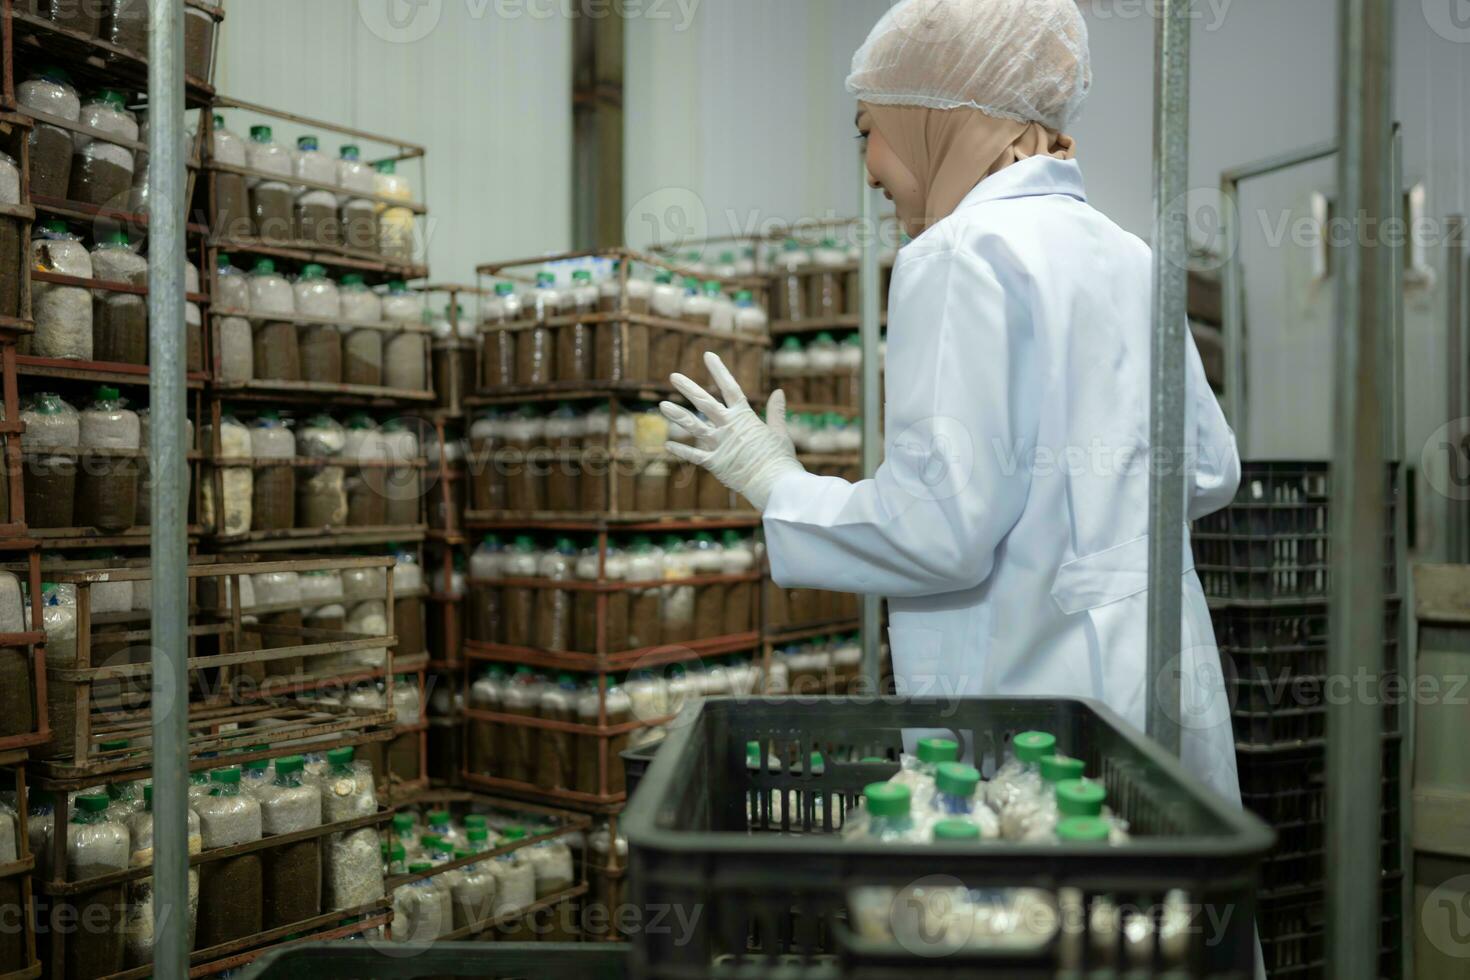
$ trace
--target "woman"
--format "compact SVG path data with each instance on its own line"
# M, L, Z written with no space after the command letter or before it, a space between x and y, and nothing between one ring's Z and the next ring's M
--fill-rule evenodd
M878 594L889 598L893 668L901 692L930 696L1023 694L1098 698L1139 728L1145 725L1151 260L1149 247L1088 206L1067 128L1091 84L1086 29L1073 0L904 0L885 16L856 56L847 88L857 96L871 184L884 190L914 240L897 255L889 304L885 461L872 479L855 483L805 473L784 430L784 395L771 395L768 425L759 420L718 358L705 356L724 396L723 404L680 375L672 379L709 421L665 401L664 414L697 433L697 447L670 444L669 451L703 466L762 510L772 576L779 585ZM1182 755L1187 766L1230 800L1239 800L1233 738L1211 623L1186 536L1183 590ZM1235 445L1191 342L1188 359L1188 517L1196 519L1229 503L1240 477Z

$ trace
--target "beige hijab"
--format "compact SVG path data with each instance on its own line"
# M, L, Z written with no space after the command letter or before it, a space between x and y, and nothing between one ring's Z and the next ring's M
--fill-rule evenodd
M1021 122L993 117L975 109L936 109L908 106L863 103L862 107L899 159L908 167L923 188L926 205L922 227L908 229L914 235L951 214L969 192L985 178L1021 160L1041 155L1069 161L1075 156L1075 140L1035 122Z

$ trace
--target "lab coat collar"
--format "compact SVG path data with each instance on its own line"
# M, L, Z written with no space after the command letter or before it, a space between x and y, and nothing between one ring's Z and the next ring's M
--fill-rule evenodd
M1082 175L1077 160L1063 160L1052 157L1041 156L1019 161L984 179L969 192L956 210L961 210L987 201L1053 195L1067 195L1085 203L1086 197Z

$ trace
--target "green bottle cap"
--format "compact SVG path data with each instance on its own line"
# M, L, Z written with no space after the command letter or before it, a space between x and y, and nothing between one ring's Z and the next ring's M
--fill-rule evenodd
M238 785L241 777L241 770L237 767L229 767L215 770L210 773L211 782L216 784L231 785Z
M99 747L105 751L114 751L128 748L131 742L127 739L116 739L102 742ZM99 395L101 390L99 388Z
M1045 755L1054 754L1056 743L1055 737L1048 733L1036 731L1019 732L1013 739L1013 747L1017 759L1025 763L1037 764Z
M482 846L488 843L488 829L485 827L469 827L466 833L467 839L473 844L477 845L479 850L486 849Z
M937 841L952 841L979 840L981 836L979 827L970 820L958 818L941 820L935 824L933 830L933 838Z
M958 761L959 755L959 746L954 740L934 737L922 739L917 744L917 754L919 761L928 764L935 764Z
M67 232L67 226L65 220L57 218L53 218L45 222L44 229L49 232L56 233L63 233Z
M120 396L119 390L115 387L102 385L96 389L96 396L99 401L112 401L117 400Z
M326 270L324 266L315 263L311 263L304 266L301 271L301 279L307 281L322 279L326 279Z
M353 761L355 753L355 749L351 746L346 746L329 750L326 755L327 760L330 765L338 767L349 766Z
M100 794L85 794L78 797L76 802L79 810L93 814L105 812L109 804L108 796Z
M1049 783L1059 783L1065 780L1081 779L1085 771L1085 765L1081 760L1059 755L1047 755L1040 760L1040 770L1042 778Z
M252 140L263 143L271 141L272 135L272 128L267 125L253 125L250 129L250 135Z
M572 277L574 282L591 282L591 270L579 269L573 272Z
M393 829L400 834L410 832L414 824L414 819L411 813L395 813L392 819Z
M390 849L390 854L391 858L395 863L404 861L406 857L406 849L401 843L394 843Z
M799 339L794 336L789 336L782 342L781 349L788 351L800 351L802 347Z
M387 174L392 174L396 173L396 161L392 160L385 160L377 162L375 166L378 173Z
M297 138L297 148L304 151L316 151L319 147L319 141L317 136L313 135L304 135Z
M428 812L427 818L430 825L438 825L451 823L451 815L450 811L441 809Z
M349 273L341 276L340 284L345 287L349 286L353 287L365 285L365 281L364 276L360 273Z
M270 760L262 758L243 763L242 768L252 772L259 772L268 769L270 764Z
M526 837L526 830L523 826L517 825L512 825L505 828L502 834L504 838L511 841L520 840Z
M266 274L275 274L275 265L272 259L266 258L261 258L256 262L253 270L255 274L261 275Z
M1071 816L1059 821L1055 828L1058 839L1066 842L1105 842L1109 840L1111 827L1107 821L1095 816Z
M340 146L340 155L341 159L353 161L360 159L360 148L356 145L348 144Z
M122 230L116 230L106 235L105 240L108 244L130 245L130 241L128 233Z
M407 867L410 874L422 874L433 870L434 866L431 862L414 862Z
M498 282L495 287L495 295L502 297L513 294L515 290L514 284L509 282Z
M420 845L427 851L433 851L441 848L445 845L442 837L436 834L428 833L420 835Z
M945 794L967 798L974 794L980 779L980 773L973 767L957 762L946 762L938 765L936 772L936 784L938 791Z
M302 771L304 767L304 760L302 756L298 755L281 757L277 759L275 767L278 776L293 774Z
M487 829L488 826L486 817L482 814L471 813L466 815L463 819L463 824L469 830L482 829Z
M101 101L117 108L122 109L126 107L126 101L122 92L114 89L102 89L99 95Z
M896 783L883 782L870 784L864 789L864 795L870 816L895 817L907 815L909 811L911 795L908 786Z
M1058 812L1066 816L1099 816L1106 798L1106 789L1100 784L1089 780L1072 779L1059 782L1056 786L1056 799Z

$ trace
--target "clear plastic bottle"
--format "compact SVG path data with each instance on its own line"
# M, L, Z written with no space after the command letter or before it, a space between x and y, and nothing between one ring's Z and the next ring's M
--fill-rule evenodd
M719 336L707 340L709 350L713 351L732 372L737 371L736 349L732 339L725 339L735 333L736 304L724 293L721 282L714 280L708 280L703 287L705 295L711 304L710 326ZM711 379L705 385L715 391L715 382Z
M703 283L697 277L686 277L684 281L684 297L680 310L680 319L689 324L706 328L710 327L714 309L713 299L704 292ZM679 372L701 384L708 384L710 379L703 362L703 354L712 348L713 340L707 336L681 333Z
M334 384L341 383L343 370L342 335L335 322L341 319L341 303L337 285L327 277L325 267L315 263L304 266L294 288L296 313L317 318L324 322L300 325L298 339L302 379L306 381Z
M384 380L387 387L400 390L417 391L426 390L428 384L427 335L420 330L405 330L388 334L384 344ZM422 294L410 292L402 281L389 282L388 293L383 300L383 318L390 322L423 326L424 310Z
M424 585L423 573L415 547L390 544L386 546L396 559L394 579L394 632L398 636L397 657L412 657L426 652L426 627L423 609L424 597L420 594Z
M496 918L510 916L523 911L535 902L535 879L534 870L520 850L514 850L497 856L491 864L491 871L496 880L496 895L494 913ZM518 824L505 827L501 836L501 847L523 840L526 836L525 828ZM513 933L503 938L517 938Z
M267 929L276 928L317 916L322 912L322 858L319 837L272 847L263 854L262 865L263 926ZM263 834L275 836L290 834L320 826L322 817L322 799L319 785L303 781L303 757L295 755L276 759L271 786L262 788L259 802Z
M254 236L268 241L289 242L294 232L293 221L294 191L289 179L293 176L291 153L286 147L273 141L272 127L266 125L255 125L250 128L250 140L245 149L249 168L271 177L254 177L249 179L252 225Z
M349 470L346 482L348 501L348 516L347 523L349 527L380 527L386 525L386 501L383 491L385 468L380 465L364 465L355 470ZM381 430L365 413L356 413L348 419L346 434L347 440L342 456L346 459L353 459L365 464L379 464L386 461L387 453Z
M337 205L337 196L333 190L309 186L301 188L294 205L295 237L298 241L312 245L332 247L341 242L341 228ZM296 177L316 184L337 185L337 163L319 150L319 140L314 134L298 137L293 163L293 170Z
M771 383L773 388L785 390L788 401L798 403L807 401L806 389L808 358L799 339L794 336L787 336L771 358Z
M39 121L30 132L29 141L30 171L30 190L32 195L61 199L66 197L70 181L74 146L72 132L62 127ZM30 110L68 122L80 122L81 101L68 72L56 66L47 66L33 73L16 87L16 97L22 111Z
M490 329L482 332L480 385L482 389L517 384L516 332L503 329ZM481 312L481 324L488 326L499 326L520 320L520 301L511 282L497 282L494 295L486 300Z
M725 588L722 634L734 634L747 632L754 628L753 612L755 607L757 582L729 582ZM755 566L755 555L748 542L736 531L731 529L724 532L722 543L720 573L727 576L748 574Z
M557 377L555 362L556 353L553 330L544 321L555 315L561 303L561 294L555 287L555 274L550 272L542 272L537 275L536 285L527 296L527 312L537 325L516 333L517 383L523 385L540 385L549 383Z
M808 315L807 311L805 277L802 273L809 267L810 256L795 238L788 238L774 260L774 270L776 274L775 303L775 317L782 320L799 321L806 319Z
M294 290L284 278L277 274L273 260L264 258L257 261L250 281L251 311L255 325L253 358L255 377L261 380L300 381L302 372L296 324L269 320L272 313L295 314Z
M1130 838L1127 821L1116 815L1105 805L1107 796L1105 788L1099 783L1086 779L1064 779L1055 784L1055 803L1058 820L1057 829L1059 836L1062 824L1071 819L1097 820L1107 828L1106 839L1115 846L1126 844Z
M395 889L393 896L393 918L391 928L391 939L396 942L430 943L453 930L452 905L449 916L445 916L445 898L435 876L415 879ZM430 873L435 866L430 862L415 862L408 865L408 874L419 875Z
M581 498L581 469L579 452L584 425L582 416L571 403L563 402L545 420L545 440L551 456L546 462L545 495L545 509L556 512L573 512L579 510Z
M426 817L429 833L437 837L448 846L449 851L465 847L468 841L463 829L454 823L452 810L440 808L427 811Z
M855 822L861 824L860 836L865 839L891 843L915 843L928 839L927 829L914 819L912 813L912 795L907 785L891 781L870 784L864 788L864 818Z
M297 434L296 449L301 456L321 460L322 464L303 469L297 492L296 520L299 527L324 528L341 527L347 525L348 505L344 467L339 464L326 465L324 461L334 459L344 451L346 436L344 428L329 416L320 413L307 420Z
M373 169L362 160L359 146L349 144L341 146L337 169L338 184L344 189L339 199L344 244L349 250L376 255L379 249L379 238L377 217L378 205L369 197L377 192Z
M545 510L547 474L544 457L546 419L531 405L522 405L504 425L506 447L496 460L504 473L506 481L506 508L524 514Z
M845 337L838 346L836 381L834 387L834 403L855 410L860 403L860 379L862 363L862 343L859 333L852 333Z
M200 523L206 530L228 536L236 536L247 533L252 526L253 473L249 463L252 451L250 430L229 413L221 419L219 438L219 459L247 464L218 467L223 500L216 502L214 473L207 473L201 487L200 506ZM201 445L212 452L214 439L211 425L201 427Z
M624 768L620 753L627 745L629 734L625 732L616 736L584 735L579 737L576 779L578 789L585 793L603 795L603 788L599 785L602 777L601 757L602 743L606 741L606 794L622 793L625 786ZM633 719L632 703L626 691L613 675L606 676L605 710L606 726L611 727L625 724ZM583 725L596 727L599 723L599 712L602 700L597 681L593 680L583 687L577 701L578 721Z
M215 209L212 215L211 231L224 240L248 238L252 232L250 203L246 180L242 174L221 171L215 174ZM236 168L245 168L249 164L245 141L237 134L227 128L224 116L216 113L213 118L212 139L213 162Z
M418 437L402 418L391 418L384 423L380 430L388 461L392 464L382 474L381 486L384 497L385 523L391 526L410 526L422 524L424 520L421 508L423 497L421 474L417 464L421 456Z
M1001 832L1004 839L1027 842L1054 840L1058 814L1055 788L1061 781L1082 778L1085 765L1079 760L1054 754L1045 756L1040 760L1039 769L1043 785L1043 792L1023 802L1017 802L1008 807L1001 823Z
M676 583L693 577L695 573L692 553L683 539L675 535L667 535L663 541L663 576L667 584L663 588L661 642L665 644L686 643L694 639L695 587Z
M130 902L125 926L127 962L130 967L152 964L156 932L153 914L151 877L132 881L129 891ZM151 784L142 787L141 807L127 818L127 823L131 845L130 861L131 867L149 867L153 864L155 845L154 839L153 788ZM188 873L187 933L192 944L196 928L199 892L199 870L191 867ZM188 854L193 855L202 852L202 835L198 816L191 808L187 813Z
M220 380L231 383L248 381L254 376L253 337L249 320L243 316L225 315L218 321ZM229 256L223 253L218 256L218 267L215 282L215 297L216 313L248 312L250 303L249 282L246 276L232 264Z
M536 621L533 645L543 650L568 651L572 645L573 611L573 592L567 589L545 588L536 591ZM538 563L537 576L548 582L567 582L574 578L576 559L576 549L569 538L559 537L553 549L543 554Z
M252 506L252 529L258 531L277 531L296 527L296 479L294 466L287 462L296 456L296 437L274 410L261 413L251 428L251 455L256 461L268 460L269 464L256 466L254 472Z
M414 254L414 213L412 208L379 204L378 224L379 250L387 258L402 262L412 262ZM384 160L377 163L375 177L375 193L380 197L407 203L412 201L412 191L407 178L397 173L395 160Z
M840 316L845 312L844 286L846 278L841 269L848 263L846 253L833 238L824 238L812 254L812 264L816 272L809 277L807 316L819 319L828 319Z
M571 732L562 730L543 730L538 733L538 751L535 781L539 787L561 790L575 789L578 758L577 745L578 737ZM575 723L578 719L577 701L578 691L576 680L569 672L561 672L554 683L548 683L541 688L538 711L541 718L564 723Z
M614 652L628 635L629 595L626 590L602 593L588 589L575 591L573 601L573 649L590 654L598 652L599 639L597 613L600 595L604 604L605 616L603 636L607 638L607 652ZM602 558L599 547L595 544L582 550L575 563L575 576L581 583L597 582ZM627 572L627 560L623 553L610 543L606 554L605 571L608 582L622 581Z
M35 282L32 288L32 312L34 331L30 338L29 353L43 357L79 360L93 360L93 299L89 290L82 287ZM91 257L79 238L68 231L66 223L59 218L46 222L31 243L31 268L89 280L93 275Z
M820 405L831 405L836 403L836 383L840 359L839 348L830 333L822 332L817 335L806 351L805 400Z
M67 193L68 199L100 207L126 209L133 183L135 160L133 151L127 147L101 139L78 134L74 138L75 152ZM79 120L83 125L126 141L137 141L139 133L136 117L127 108L123 92L113 89L103 89L82 105Z
M129 833L125 825L109 818L107 795L99 793L79 795L76 800L76 810L68 825L67 881L81 881L129 868L130 855ZM83 893L75 899L75 911L92 927L76 932L67 943L68 967L79 977L99 976L122 971L124 961L123 911L125 907L123 885L116 885Z
M147 363L148 341L146 297L130 293L98 290L93 293L93 356L95 360L142 365ZM126 231L118 230L107 234L90 255L94 278L101 281L122 283L133 286L147 286L148 261L133 250Z
M556 327L557 349L555 358L556 366L556 378L561 381L578 382L589 381L594 375L594 337L595 325L578 321ZM571 306L570 312L578 317L589 316L596 312L598 296L597 287L592 283L591 270L579 269L572 272L572 287L563 295L562 306Z
M939 764L958 762L960 745L951 739L935 737L919 739L916 748L917 755L913 757L905 755L901 761L901 768L891 781L909 787L918 805L922 807L927 806L935 792L935 778Z
M631 650L656 646L669 641L664 638L662 612L663 595L661 587L656 583L663 578L664 557L646 536L636 536L628 554L627 575L629 582L647 584L631 590L627 647Z
M497 883L486 862L475 862L462 867L459 879L452 889L454 924L455 931L465 929L481 924L493 916ZM472 828L467 831L468 843L464 856L481 853L491 849L488 837L488 830L484 828Z
M498 534L487 534L470 557L469 604L467 623L468 639L479 642L498 643L503 641L502 617L503 613L501 588L497 580L502 576L504 569L505 550Z
M1012 741L1013 757L1002 764L987 785L987 801L1004 821L1006 811L1012 804L1025 800L1033 805L1043 792L1039 761L1045 756L1056 753L1056 738L1048 732L1027 731L1016 734Z
M501 761L503 778L526 783L534 783L537 760L537 740L546 733L541 729L519 724L507 724L505 728L504 753ZM530 718L539 716L540 690L542 683L526 665L520 665L502 691L502 711L507 714Z
M75 519L81 524L107 531L121 531L133 526L136 516L138 473L137 458L102 455L88 457L77 478ZM125 451L136 452L141 446L141 429L137 414L128 409L118 390L110 386L98 386L93 403L79 414L79 437L81 450Z
M695 586L694 633L695 639L707 639L725 635L725 613L729 600L729 583L714 582ZM690 545L692 568L695 576L701 578L720 577L724 569L723 549L708 532L700 532L695 535Z
M504 643L511 646L528 647L533 645L535 634L535 589L515 581L537 578L539 564L533 539L527 535L518 535L503 560L503 575L510 581L502 589L502 604Z
M477 719L469 719L469 734L468 761L470 771L493 777L502 775L502 763L506 748L504 743L505 735L503 727L494 722ZM472 708L492 712L500 711L503 704L503 693L508 680L504 667L493 663L471 686L469 704Z
M201 866L200 897L196 944L202 948L234 941L262 931L263 909L263 885L262 856L258 851L207 863ZM259 840L263 834L260 802L240 792L240 769L227 768L212 772L209 793L196 801L205 850Z
M660 385L667 384L669 376L681 370L683 347L685 335L677 331L656 327L651 330L649 350L649 373L651 382ZM680 286L675 285L671 273L664 271L656 276L650 300L653 315L662 319L677 320L682 318L685 292Z
M383 377L383 331L373 328L344 325L342 379L345 384L381 386ZM343 275L339 289L342 318L346 324L380 322L383 318L381 298L365 285L363 275L356 273Z

